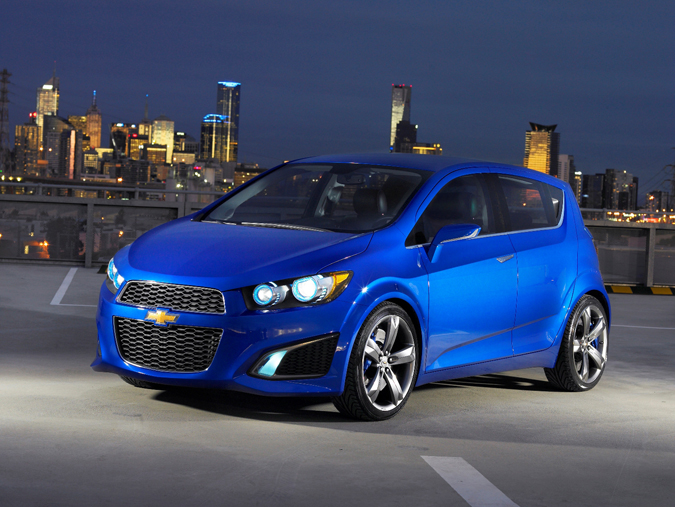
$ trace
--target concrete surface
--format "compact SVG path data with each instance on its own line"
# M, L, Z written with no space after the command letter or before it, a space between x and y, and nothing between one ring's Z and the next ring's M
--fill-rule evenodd
M89 367L95 352L95 307L49 305L70 268L62 266L0 264L0 506L141 505L378 505L469 506L421 456L461 457L518 506L675 506L675 296L611 295L614 327L610 334L609 366L598 387L587 393L572 394L552 391L539 368L433 384L417 389L400 415L384 423L364 423L343 419L327 400L269 399L216 391L150 391L133 388L112 375L94 373ZM65 305L95 305L104 275L80 267L61 303Z

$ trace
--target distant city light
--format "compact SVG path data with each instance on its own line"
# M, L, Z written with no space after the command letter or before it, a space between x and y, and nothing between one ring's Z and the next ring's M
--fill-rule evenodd
M217 83L231 88L236 87L241 85L241 83L235 82L228 82L222 81L224 82L219 82Z

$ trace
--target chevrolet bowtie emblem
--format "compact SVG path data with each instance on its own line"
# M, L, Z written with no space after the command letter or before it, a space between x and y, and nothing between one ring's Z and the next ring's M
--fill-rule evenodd
M148 311L146 315L144 320L153 322L159 326L165 326L169 323L173 323L177 321L180 315L176 314L172 314L167 311L169 310L158 309L155 311Z

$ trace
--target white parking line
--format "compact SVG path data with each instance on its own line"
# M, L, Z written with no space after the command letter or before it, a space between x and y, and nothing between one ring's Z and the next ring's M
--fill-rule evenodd
M519 507L506 496L473 467L462 458L454 457L420 456L471 506L472 507Z
M658 327L640 326L622 325L612 324L611 328L612 327L634 328L639 329L649 329L670 330L675 330L675 328L669 327Z
M63 306L95 307L96 305L65 304L62 304L61 301L65 295L78 269L79 268L71 268L65 277L61 285L54 296L50 304L50 305Z

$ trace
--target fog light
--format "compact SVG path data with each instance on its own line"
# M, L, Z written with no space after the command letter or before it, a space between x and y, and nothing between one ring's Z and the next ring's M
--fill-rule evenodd
M273 353L268 356L263 360L255 371L259 375L263 376L270 377L274 376L275 372L281 361L287 352L287 350L281 350Z

